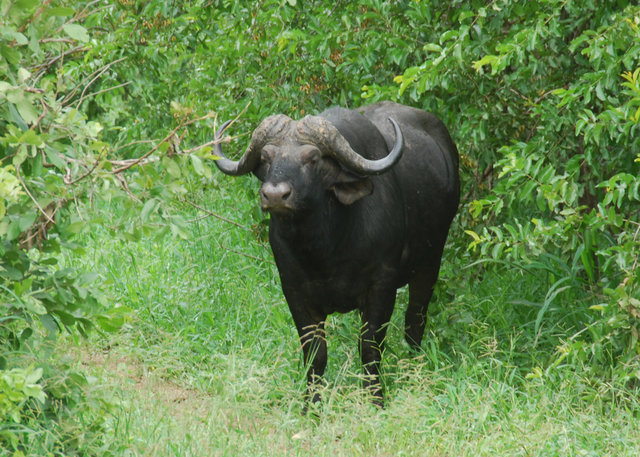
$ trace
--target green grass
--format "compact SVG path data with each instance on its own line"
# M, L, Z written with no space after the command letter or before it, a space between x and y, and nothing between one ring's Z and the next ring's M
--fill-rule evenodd
M401 289L389 330L383 367L387 406L383 411L372 406L360 388L360 365L357 350L358 319L355 314L332 316L328 324L329 359L322 402L315 415L301 416L304 377L296 331L280 289L277 273L267 244L255 238L264 229L255 210L255 194L235 183L208 196L207 209L247 226L240 228L213 217L203 218L191 206L183 209L192 219L190 240L161 240L126 243L97 232L88 239L86 256L69 260L97 273L116 301L133 309L130 322L116 335L96 335L88 342L62 341L63 349L114 404L109 419L109 436L121 456L271 456L276 455L355 456L635 456L640 455L640 408L637 389L611 376L607 370L572 348L573 336L593 320L581 295L561 294L547 310L537 334L535 322L549 284L546 278L507 270L488 270L482 274L464 267L471 261L453 244L447 252L421 353L412 355L403 340L402 325L407 293Z

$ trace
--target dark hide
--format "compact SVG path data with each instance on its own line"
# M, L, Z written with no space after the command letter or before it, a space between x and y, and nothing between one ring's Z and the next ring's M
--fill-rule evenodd
M438 274L443 250L449 228L459 202L458 152L445 126L435 116L423 111L393 103L385 102L353 110L331 108L318 116L331 122L355 152L366 159L381 159L388 155L397 139L389 117L397 122L404 138L402 157L391 169L378 175L366 176L349 171L349 167L326 155L320 144L311 144L300 132L305 121L293 122L276 136L262 142L260 160L253 172L263 182L260 193L263 210L271 212L269 236L285 295L302 343L305 362L308 366L308 398L314 402L319 399L315 386L325 369L328 356L323 324L330 313L358 310L362 319L360 351L365 373L365 388L369 390L378 404L382 405L382 391L379 378L379 368L387 324L391 317L398 288L409 283L409 303L405 318L405 338L412 347L418 348L422 340L426 322L427 309Z

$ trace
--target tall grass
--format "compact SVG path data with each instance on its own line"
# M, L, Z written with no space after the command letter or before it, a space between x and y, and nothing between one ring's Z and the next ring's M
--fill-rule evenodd
M258 240L264 233L263 217L255 211L255 194L235 181L201 197L209 211L242 224L241 228L185 205L183 209L190 219L190 239L154 240L128 243L97 232L87 239L87 256L70 260L98 273L115 300L133 309L131 320L117 336L96 336L74 352L117 402L110 430L123 455L184 456L301 455L548 456L640 456L638 390L600 375L580 357L562 357L563 346L592 319L586 309L575 305L586 298L573 292L561 293L538 320L552 278L511 270L469 268L464 248L456 245L456 233L444 259L441 277L430 311L427 334L419 354L411 354L401 332L407 292L401 289L389 329L383 367L388 408L378 411L360 389L360 366L357 348L358 316L353 314L331 316L328 326L329 359L322 402L315 414L301 416L304 377L297 335L279 285L278 276L267 243Z

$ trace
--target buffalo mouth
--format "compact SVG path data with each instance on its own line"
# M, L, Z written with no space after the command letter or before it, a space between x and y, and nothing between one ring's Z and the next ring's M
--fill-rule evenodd
M264 201L261 205L261 210L270 214L285 217L290 216L294 213L294 209L291 205L285 204L265 204Z

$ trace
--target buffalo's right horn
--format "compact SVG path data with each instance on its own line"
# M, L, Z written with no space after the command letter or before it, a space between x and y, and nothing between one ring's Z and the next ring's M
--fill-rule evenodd
M218 130L215 135L214 153L218 158L215 162L220 171L228 175L237 176L249 173L256 169L260 161L260 156L262 148L269 140L282 134L291 122L290 118L284 115L274 115L266 118L253 132L250 143L240 160L236 161L227 158L222 151L221 142L221 136L232 121L225 122Z

